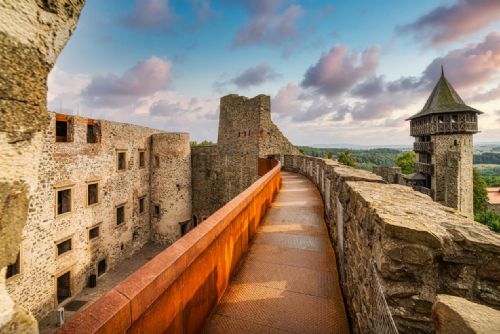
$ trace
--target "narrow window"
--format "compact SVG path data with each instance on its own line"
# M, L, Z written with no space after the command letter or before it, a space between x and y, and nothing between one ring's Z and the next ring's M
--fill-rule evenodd
M154 205L154 217L155 217L159 218L160 216L160 206L158 205Z
M444 121L444 117L442 116L438 116L438 123L443 123Z
M71 279L70 270L57 278L57 300L59 304L70 297L71 297Z
M106 260L104 259L102 259L102 260L98 262L98 276L100 276L104 274L106 272L107 268Z
M125 206L123 205L116 208L116 221L117 225L120 225L124 223L125 221Z
M8 265L7 268L6 279L7 279L16 275L20 273L20 253L18 253L16 260L13 264Z
M100 140L100 125L98 121L95 121L91 119L88 119L87 130L87 143L98 143Z
M140 214L144 213L145 209L145 197L141 197L140 199L139 197L139 214Z
M182 224L181 225L181 236L184 236L188 231L188 224L186 223Z
M88 184L87 195L87 205L89 206L98 203L98 183L91 183L93 184Z
M160 167L160 159L158 155L155 155L154 157L155 163L155 167Z
M99 226L95 226L97 227L94 227L90 229L89 230L89 240L91 240L95 239L99 237Z
M126 170L126 152L124 151L118 151L117 154L117 170Z
M58 114L57 116L56 114L56 142L70 142L72 141L71 130L71 119L70 117L66 115L62 115Z
M452 115L451 117L451 121L452 123L456 123L458 120L458 116L456 115Z
M72 243L71 239L67 239L69 240L66 240L57 244L57 255L59 256L65 253L70 251L72 248Z
M198 224L198 220L196 215L193 215L193 225L195 228Z
M145 166L145 151L140 150L139 153L139 166L140 168L144 168Z
M458 146L458 142L455 138L454 142L454 146Z
M62 190L58 190L57 193L57 215L60 215L71 211L71 189L64 189Z

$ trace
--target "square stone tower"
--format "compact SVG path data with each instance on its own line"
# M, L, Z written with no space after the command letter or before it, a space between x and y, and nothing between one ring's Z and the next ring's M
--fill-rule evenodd
M417 160L415 166L416 173L410 179L415 189L429 195L436 201L456 209L468 217L473 219L473 186L472 182L473 154L473 134L478 132L477 114L483 114L478 110L466 105L446 78L442 69L440 78L422 110L410 118L410 135L415 137L414 150L417 154Z

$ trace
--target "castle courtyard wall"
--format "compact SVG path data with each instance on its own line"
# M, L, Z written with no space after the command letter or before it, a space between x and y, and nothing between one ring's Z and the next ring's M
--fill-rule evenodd
M72 142L55 142L56 114L50 112L50 122L44 134L43 151L39 166L36 190L30 202L28 221L23 231L20 256L20 273L8 279L6 283L9 293L18 304L30 311L39 319L58 306L56 295L56 281L58 276L70 270L71 282L71 296L75 295L85 287L91 274L97 274L97 263L104 259L108 270L143 247L150 239L152 234L151 221L151 136L163 135L157 130L126 124L99 120L100 138L99 143L87 143L87 118L71 116ZM170 158L179 165L167 164L153 171L163 176L164 191L154 195L162 197L169 196L177 201L177 206L168 209L180 210L189 220L191 204L189 145L183 145L179 150L183 152L181 159ZM71 189L71 212L56 216L56 199L57 189ZM87 205L87 184L98 182L98 204ZM71 238L72 250L57 256L57 243ZM123 152L126 157L124 170L117 170L117 152ZM124 223L117 225L117 210L118 206L124 206ZM89 229L99 226L99 237L89 240ZM175 143L165 143L172 144L165 152L163 159L176 150ZM140 166L139 152L144 152L144 165ZM139 198L144 199L141 213L139 206ZM181 185L181 191L177 191L177 184ZM177 166L179 171L172 172ZM170 169L163 171L163 167Z

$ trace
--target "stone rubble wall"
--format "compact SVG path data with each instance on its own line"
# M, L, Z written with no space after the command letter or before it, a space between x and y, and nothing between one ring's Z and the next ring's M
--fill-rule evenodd
M87 118L71 116L73 142L55 142L56 113L49 113L50 121L44 134L42 155L38 169L38 181L30 203L27 223L23 230L20 258L21 272L7 280L7 288L14 301L31 312L39 319L58 307L56 296L56 278L67 271L71 271L71 296L75 295L87 285L89 275L97 273L97 263L105 258L108 271L126 258L131 256L153 238L172 241L180 236L179 222L190 219L191 213L190 152L188 134L162 133L158 130L127 124L100 120L100 143L87 143ZM68 213L56 216L56 190L66 186L71 187L72 211ZM98 203L87 207L87 184L98 182ZM72 238L72 250L57 257L56 244L68 238ZM117 151L126 152L126 170L117 170ZM116 206L125 205L125 222L119 226L116 222ZM161 222L157 221L151 214L153 203L160 203L162 209ZM89 228L99 225L99 237L89 241ZM145 151L145 167L139 165L139 150ZM152 154L159 154L160 167L153 167ZM143 212L139 212L139 200L143 196L145 200Z
M395 323L400 333L433 333L435 329L431 316L432 306L438 294L447 294L461 297L473 302L500 310L500 236L483 225L468 219L455 210L435 202L429 197L405 186L385 184L381 177L372 173L347 167L333 160L285 154L283 169L305 175L316 184L324 199L326 219L339 264L344 296L355 333L369 333L380 320L384 311L378 306L376 296L375 275L381 285Z
M191 156L189 138L189 133L158 133L152 135L151 142L151 199L152 205L160 205L160 213L159 217L152 217L151 221L153 229L152 234L152 240L166 245L170 245L176 240L181 237L181 224L187 224L186 230L191 228L192 201L191 194L192 189L191 176ZM155 154L159 159L160 166L154 166L154 158Z
M21 240L22 230L27 220L29 200L36 187L38 162L41 156L43 132L49 120L46 109L47 85L47 76L53 66L58 55L73 32L85 0L2 0L0 4L0 115L0 149L2 160L0 171L0 277L0 332L22 332L26 333L37 332L36 321L19 306L15 306L6 291L5 282L5 267L16 259Z
M250 98L233 94L221 97L218 136L218 144L210 147L196 147L192 150L193 194L193 212L197 220L201 221L203 217L207 217L246 189L259 178L258 169L258 159L277 154L295 154L300 155L300 153L281 132L271 119L271 100L269 96L261 95Z

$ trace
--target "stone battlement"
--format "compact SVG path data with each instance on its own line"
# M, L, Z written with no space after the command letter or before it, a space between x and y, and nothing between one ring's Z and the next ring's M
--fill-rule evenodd
M325 214L331 237L337 253L344 294L355 332L359 333L370 332L384 316L376 306L374 280L380 281L391 313L400 333L433 333L434 329L431 317L432 306L438 294L449 294L500 310L500 289L498 285L500 269L500 235L490 230L485 226L467 218L455 210L435 202L429 197L404 186L383 183L382 178L374 174L344 166L331 160L301 156L284 155L283 160L283 169L302 173L311 179L321 191L325 204Z

